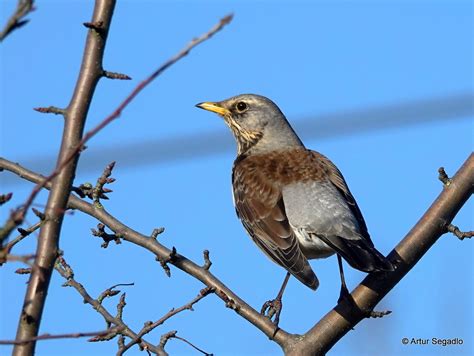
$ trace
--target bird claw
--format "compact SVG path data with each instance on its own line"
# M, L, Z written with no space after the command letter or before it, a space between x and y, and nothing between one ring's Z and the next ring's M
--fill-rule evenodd
M281 300L275 299L273 300L269 300L264 303L261 309L261 314L269 318L271 320L275 315L275 321L279 319L279 316L281 312L282 307L282 303Z
M279 326L279 321L282 308L282 301L278 299L272 299L274 300L269 300L264 303L261 309L261 315L263 315L267 317L272 321L275 327L275 329L271 339L273 339L279 329L278 324ZM272 320L274 317L273 322Z
M346 287L342 285L341 287L340 294L338 300L338 304L343 303L341 302L346 301L351 305L356 308L360 309L355 302L352 296ZM383 311L365 310L361 310L364 312L366 318L381 318L392 313L393 312L389 310Z

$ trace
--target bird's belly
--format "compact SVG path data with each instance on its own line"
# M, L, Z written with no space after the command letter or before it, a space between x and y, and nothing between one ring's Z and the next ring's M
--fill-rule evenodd
M336 252L333 249L318 237L313 234L309 234L302 229L295 229L294 227L295 234L298 240L301 249L306 258L311 259L325 258L330 256Z

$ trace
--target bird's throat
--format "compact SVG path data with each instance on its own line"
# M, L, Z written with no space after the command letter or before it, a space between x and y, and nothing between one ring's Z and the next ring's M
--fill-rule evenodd
M257 144L263 136L263 132L259 131L248 130L243 128L234 120L226 117L225 121L231 130L237 142L238 150L238 155L241 155L247 153L247 151Z

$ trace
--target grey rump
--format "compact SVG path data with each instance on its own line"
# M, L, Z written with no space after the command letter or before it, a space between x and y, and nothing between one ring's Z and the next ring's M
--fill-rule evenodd
M233 133L238 145L238 154L234 163L232 179L234 199L237 214L255 243L275 262L283 267L308 287L316 289L319 283L316 276L308 263L308 259L323 258L338 253L354 268L367 272L393 270L393 266L381 253L376 250L367 230L363 217L341 173L331 161L319 153L306 149L278 107L270 100L262 96L251 94L244 94L219 102L207 102L196 105L201 108L218 113L222 117Z

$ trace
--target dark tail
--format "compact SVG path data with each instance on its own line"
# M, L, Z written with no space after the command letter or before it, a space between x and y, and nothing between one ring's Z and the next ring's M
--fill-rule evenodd
M330 246L339 254L354 268L365 272L382 271L393 271L394 267L392 263L383 256L374 246L363 239L347 239L335 236L327 237L318 235L324 242Z

